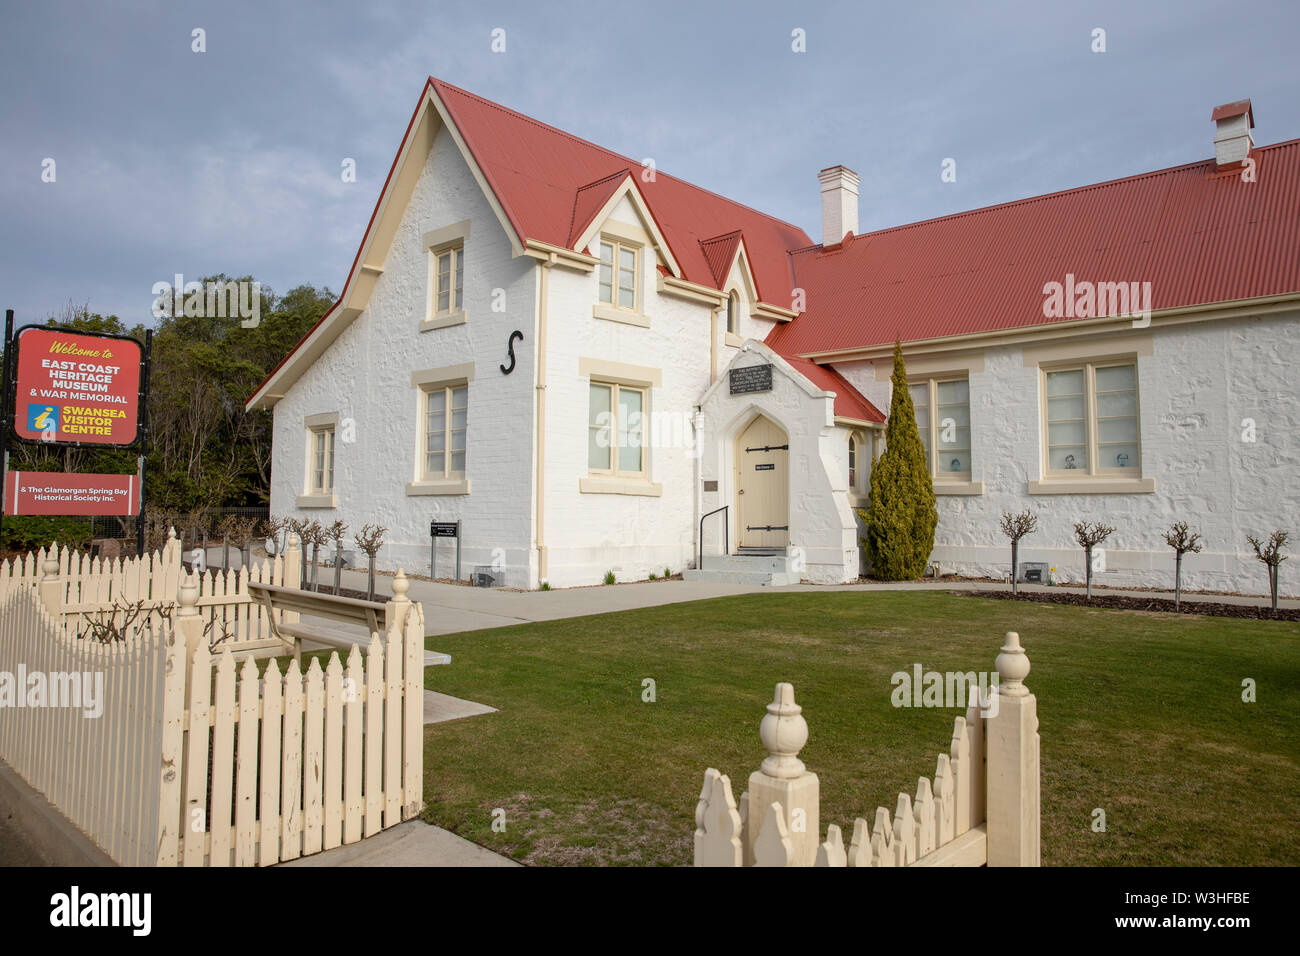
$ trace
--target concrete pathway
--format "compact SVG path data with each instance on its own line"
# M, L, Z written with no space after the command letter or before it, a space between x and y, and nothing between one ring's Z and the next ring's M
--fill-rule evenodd
M419 867L519 867L518 863L438 827L429 825L419 820L410 820L359 842L277 865L288 867L342 867L346 866Z
M991 582L870 582L847 585L796 585L769 587L674 580L542 591L513 591L462 586L410 579L409 597L423 604L427 633L433 635L568 618L756 592L807 592L931 590L952 591L1005 591L1008 585ZM1205 595L1184 592L1183 601L1267 606L1268 599L1260 596ZM1093 586L1094 596L1108 595L1173 599L1173 592L1134 591ZM1059 591L1082 594L1086 590L1082 587L1021 584L1022 592ZM383 601L391 597L392 575L376 575L376 598ZM365 589L365 572L344 571L344 586ZM1300 608L1300 599L1281 599L1278 607Z
M466 717L490 713L496 713L497 709L486 705L425 689L424 695L424 725L460 719Z

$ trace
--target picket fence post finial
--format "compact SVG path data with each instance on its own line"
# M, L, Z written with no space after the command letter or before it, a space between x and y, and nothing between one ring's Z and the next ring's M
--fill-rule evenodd
M1000 679L999 694L1010 697L1024 697L1030 692L1024 684L1024 680L1030 672L1030 663L1022 646L1017 632L1006 632L1005 642L995 660L995 665Z
M60 564L58 554L53 543L41 563L42 576L39 581L38 588L42 602L48 612L56 617L61 614L64 602L64 583L59 579Z
M773 702L767 706L767 714L761 721L759 730L760 738L770 755L761 764L762 772L771 777L782 779L795 779L805 772L805 765L798 758L798 754L808 740L808 725L801 713L802 708L795 703L793 685L783 681L776 686Z
M394 579L392 587L395 600L405 600L410 587L410 583L405 574L403 569L399 569Z
M184 617L195 616L199 614L197 607L199 588L197 577L191 572L185 575L178 588L178 616Z

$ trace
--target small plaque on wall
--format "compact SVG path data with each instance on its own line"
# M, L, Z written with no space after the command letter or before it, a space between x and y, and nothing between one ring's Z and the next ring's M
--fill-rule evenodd
M730 394L770 391L773 387L772 372L773 368L772 364L765 364L729 369L729 382Z
M703 483L705 492L718 492L718 480L705 480Z

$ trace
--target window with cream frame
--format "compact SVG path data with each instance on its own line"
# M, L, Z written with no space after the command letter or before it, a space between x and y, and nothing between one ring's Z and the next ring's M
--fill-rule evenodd
M1044 457L1044 478L1138 478L1141 474L1141 442L1136 358L1099 362L1080 362L1040 366Z
M333 425L314 426L308 428L308 467L305 493L312 495L328 495L334 492L334 459L335 429Z
M422 429L423 437L420 478L424 481L463 479L466 475L468 382L456 384L439 385L423 387Z
M429 251L429 286L430 292L429 315L431 319L452 315L463 310L463 288L464 246L462 240Z
M969 383L968 377L958 376L917 379L909 382L909 391L914 406L918 431L924 448L932 480L938 484L946 481L965 482L971 481L971 449Z
M599 302L635 312L640 310L640 293L639 284L641 247L627 240L602 234L599 245L599 265L598 270Z
M647 412L648 388L592 379L589 384L588 452L590 475L643 479L647 477L647 454L644 424Z

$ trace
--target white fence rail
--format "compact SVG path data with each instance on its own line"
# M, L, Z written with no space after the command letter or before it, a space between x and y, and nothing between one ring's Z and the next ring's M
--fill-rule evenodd
M769 753L737 804L728 777L709 767L696 809L695 866L1040 866L1040 770L1036 699L1023 684L1031 668L1016 633L1010 632L995 662L1001 683L993 690L998 699L969 707L966 716L956 718L949 752L938 756L934 778L919 778L915 795L900 792L893 818L885 806L876 809L874 824L857 817L847 849L839 826L830 823L820 844L820 781L797 757L808 738L808 727L789 683L777 684L774 700L760 725L760 737Z
M282 673L274 660L260 677L254 655L257 631L250 626L239 640L210 645L220 636L210 622L243 609L261 613L242 586L205 588L190 575L169 595L161 590L173 565L164 551L149 562L148 589L107 591L111 617L127 595L176 606L107 632L74 627L69 595L75 579L79 615L85 594L105 595L101 576L118 570L69 560L54 552L26 558L0 591L0 681L0 692L22 696L0 702L0 756L116 861L125 865L268 865L360 840L419 813L422 802L424 620L421 606L406 599L409 583L400 572L381 627L343 659L333 651L324 667L314 658L305 674L293 660Z
M61 618L62 625L84 635L92 623L149 624L171 616L176 607L178 588L185 571L180 544L172 528L163 549L140 556L105 560L59 546L28 553L22 560L0 562L0 600L17 589L42 587L48 609ZM199 589L197 607L213 637L224 637L234 651L278 651L282 642L273 638L265 609L249 596L249 583L299 588L302 574L301 552L297 538L291 536L285 555L253 562L248 567L231 571L213 567L194 577ZM140 612L132 616L131 607L143 601ZM297 621L296 613L284 617L285 624Z

